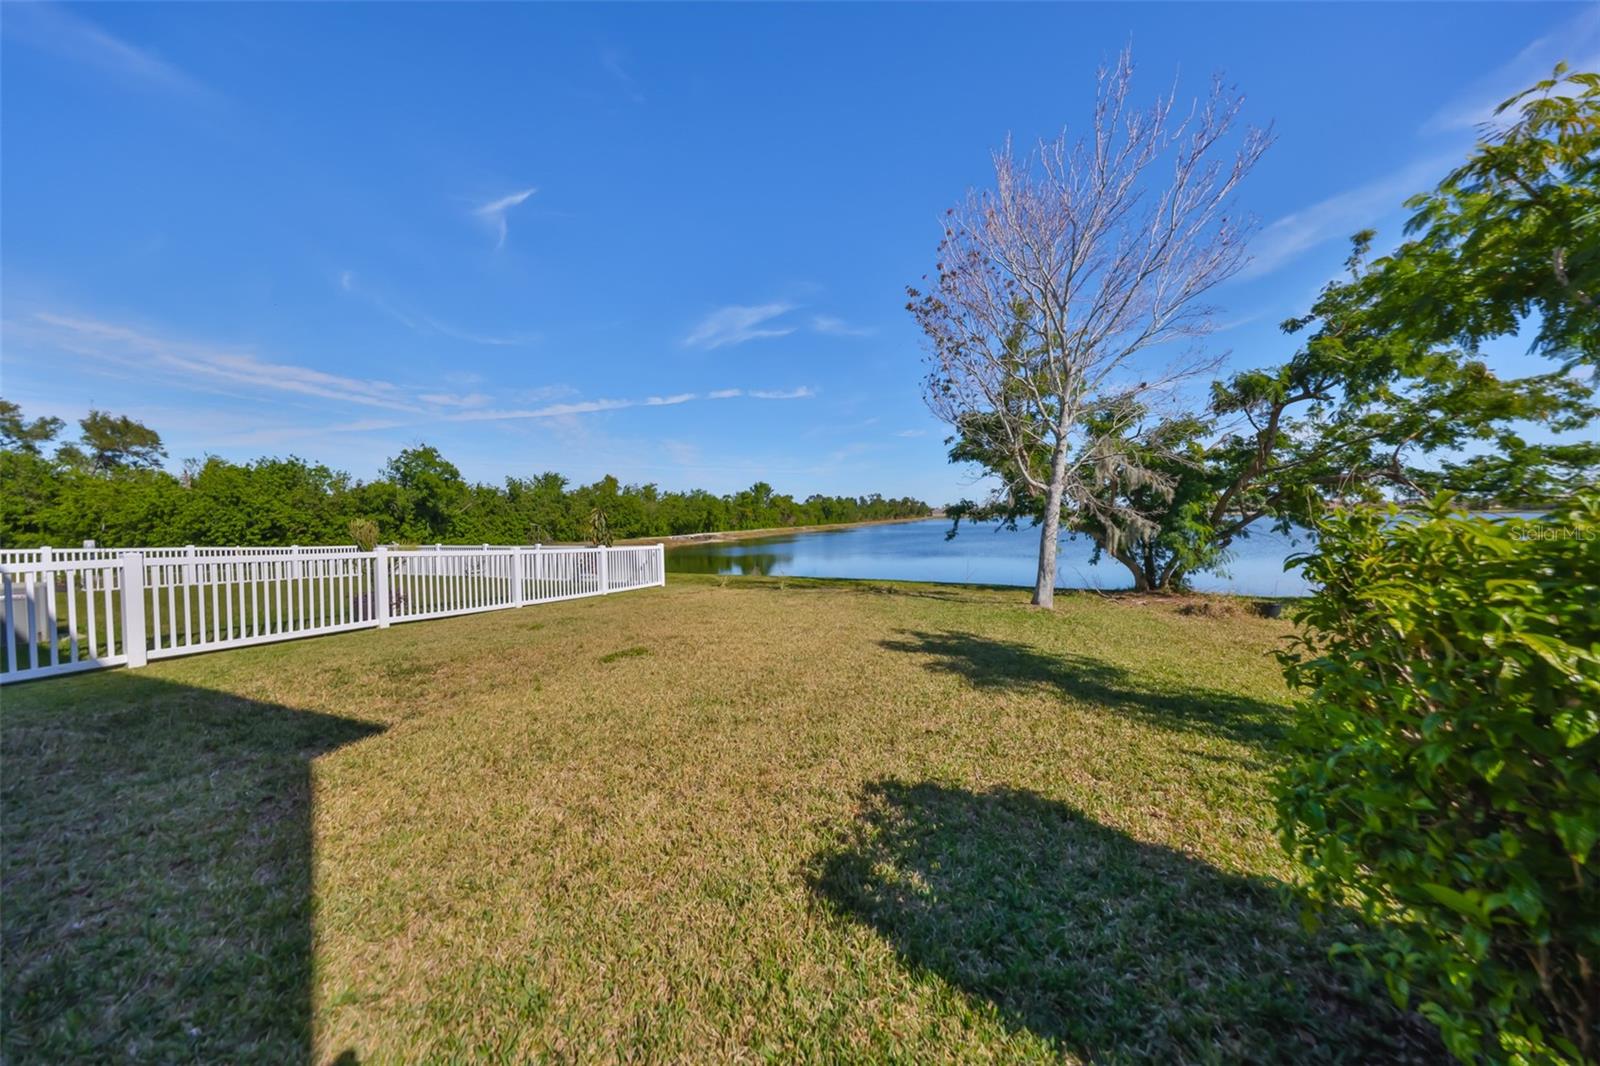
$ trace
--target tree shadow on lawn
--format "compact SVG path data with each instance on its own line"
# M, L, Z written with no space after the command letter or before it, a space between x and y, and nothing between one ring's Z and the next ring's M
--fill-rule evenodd
M818 856L811 871L812 888L829 909L878 931L913 968L937 976L995 1008L1009 1028L1030 1031L1089 1061L1444 1062L1443 1050L1425 1023L1392 1007L1380 989L1365 989L1326 959L1332 935L1307 936L1276 882L1225 874L1198 860L1104 827L1067 805L1026 791L999 789L978 793L936 784L883 781L867 787L843 844Z
M1174 684L1155 689L1126 670L1086 656L1045 654L1026 644L955 631L933 632L900 630L901 638L881 641L879 645L889 650L931 656L927 669L960 675L978 688L1023 691L1042 687L1058 691L1074 700L1145 719L1157 725L1222 736L1239 743L1266 750L1275 750L1284 738L1286 708L1254 698Z
M1019 604L1025 602L1020 596L1028 591L1015 586L966 582L934 582L861 578L823 578L798 576L770 575L756 573L723 573L716 576L736 581L733 586L742 591L829 591L878 596L892 596L927 599L949 602L985 602L972 597L974 592L1011 594Z
M307 1061L311 1055L312 933L311 759L380 731L380 727L118 671L32 683L6 690L0 724L0 756L6 769L0 791L0 885L4 900L4 982L0 1000L0 1059L7 1061Z

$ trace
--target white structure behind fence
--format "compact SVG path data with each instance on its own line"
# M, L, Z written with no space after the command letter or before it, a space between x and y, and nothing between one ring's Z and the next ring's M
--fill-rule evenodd
M148 660L273 641L597 595L665 584L663 546L604 548L484 547L433 547L422 550L331 548L279 548L35 549L0 552L0 590L4 596L5 656L0 684L105 666L143 666Z

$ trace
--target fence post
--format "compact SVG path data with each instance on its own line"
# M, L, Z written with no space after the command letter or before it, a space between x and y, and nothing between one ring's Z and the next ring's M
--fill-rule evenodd
M389 586L389 555L387 546L379 545L375 547L373 588L375 601L375 612L378 628L389 628L391 604Z
M523 549L518 546L513 546L511 550L511 602L513 606L519 608L524 605L523 576Z
M34 587L35 606L34 617L36 621L34 639L41 643L54 643L56 639L55 571L46 570L41 572L40 579ZM40 563L48 567L53 561L53 548L49 546L40 546Z
M609 591L608 553L606 545L599 545L599 565L600 593L606 595Z
M534 577L536 582L543 577L542 569L542 543L534 545Z
M144 590L144 555L138 551L121 555L122 580L121 601L124 651L129 668L145 667L148 660Z
M665 587L664 543L659 543L656 545L657 553L657 580L656 585Z
M291 546L291 571L295 579L300 579L304 576L299 545L295 544Z
M186 585L193 585L195 581L195 570L193 562L196 555L195 545L189 543L184 550L184 556L188 560L183 568L183 580Z

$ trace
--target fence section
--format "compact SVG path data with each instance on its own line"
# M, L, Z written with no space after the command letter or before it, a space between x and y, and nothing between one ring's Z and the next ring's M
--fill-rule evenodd
M658 544L652 546L613 548L605 553L603 571L606 575L607 587L611 591L664 583L664 551Z
M41 677L99 667L118 665L128 661L128 631L123 593L125 566L120 560L0 565L0 592L4 595L3 620L5 643L4 673L0 673L0 682L27 677Z
M192 561L163 557L142 559L149 658L160 658L377 625L375 560L372 554L350 552L294 558L247 555L208 557Z
M439 550L412 552L381 550L379 554L387 558L390 593L390 618L394 621L406 621L517 606L522 602L540 602L533 599L519 601L516 595L516 572L519 561L538 553L513 547L509 549Z
M285 549L35 549L7 552L0 568L6 650L0 684L103 666L143 666L148 660L261 643L610 593L665 584L663 546L616 548L433 547L425 550Z

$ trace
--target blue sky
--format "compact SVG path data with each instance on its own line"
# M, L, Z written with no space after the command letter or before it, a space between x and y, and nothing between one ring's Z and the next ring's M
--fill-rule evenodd
M602 475L727 492L762 478L789 492L916 494L938 504L972 492L968 474L944 462L943 431L920 401L921 345L902 293L933 265L941 212L990 176L988 153L1009 133L1026 142L1084 120L1097 64L1131 40L1145 98L1178 79L1192 95L1219 69L1246 93L1249 120L1274 123L1278 141L1241 193L1260 225L1252 267L1218 294L1224 328L1210 342L1238 367L1276 362L1289 350L1274 324L1303 308L1345 256L1344 237L1367 224L1395 239L1406 195L1426 189L1465 153L1490 107L1561 60L1600 69L1600 6L1559 4L986 6L6 5L0 16L0 319L0 391L30 412L77 419L92 405L141 418L162 432L173 458L299 454L369 477L401 446L433 442L477 481L554 469L583 482ZM1537 365L1510 344L1496 356L1505 369Z

